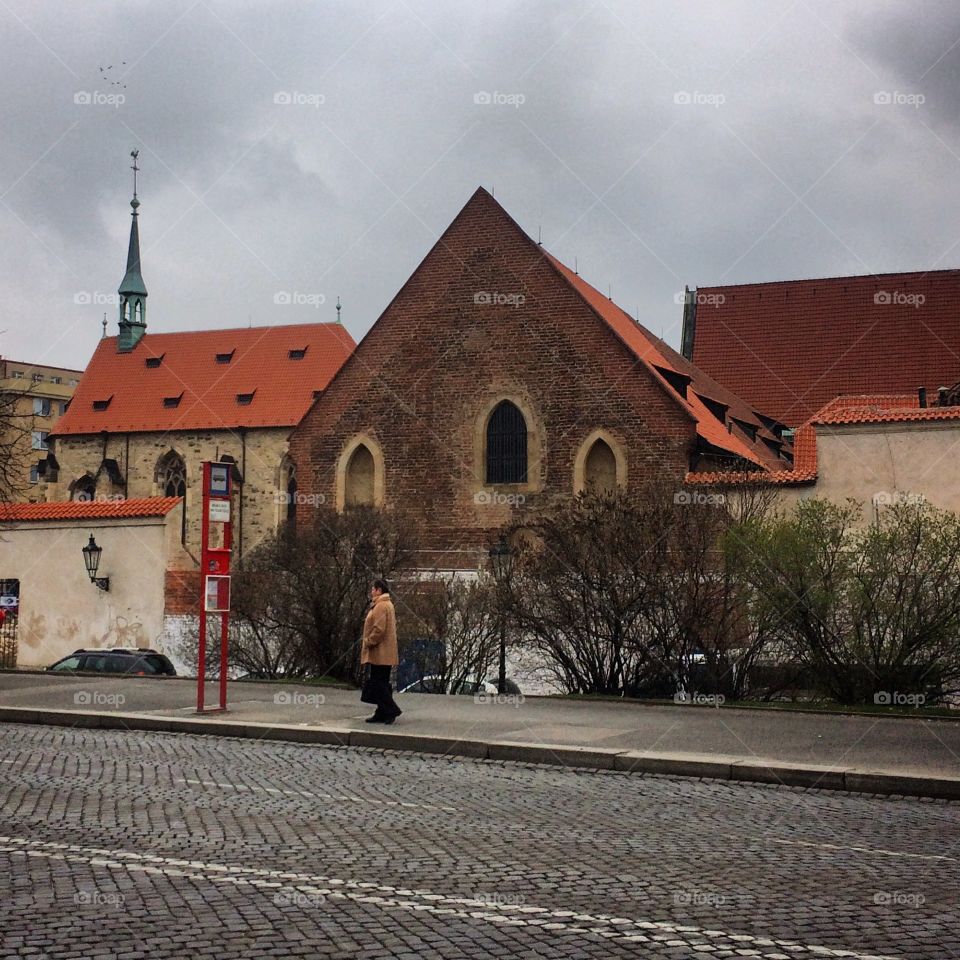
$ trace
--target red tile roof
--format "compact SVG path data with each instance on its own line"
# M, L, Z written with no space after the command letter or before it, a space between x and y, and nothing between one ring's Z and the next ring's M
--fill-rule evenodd
M568 267L547 253L547 258L644 365L650 373L688 414L695 423L698 435L709 444L733 456L749 461L766 470L776 470L784 467L784 462L759 439L765 437L772 442L777 439L748 404L707 375L638 323L626 312ZM672 374L688 380L685 397L675 390L668 377ZM726 423L713 413L705 400L727 407ZM732 430L726 425L734 420L739 420L756 432L757 439L752 439L748 432L735 424Z
M134 432L284 426L296 425L314 400L314 391L323 390L356 345L342 325L317 323L277 326L146 334L130 353L118 353L116 337L101 339L66 412L56 425L54 436L114 432ZM254 394L249 404L238 403L237 395ZM301 360L290 359L290 351L306 350ZM230 363L217 363L217 354L231 355ZM147 366L147 358L160 359L156 366Z
M934 407L920 408L917 394L888 395L868 394L836 397L821 408L811 419L796 430L794 440L794 470L767 473L757 472L742 473L726 472L687 474L687 482L703 484L727 484L749 482L759 482L790 485L816 482L817 476L816 425L895 423L960 419L960 406Z
M54 502L0 504L0 522L87 519L105 519L166 516L180 501L180 497L152 497L153 498Z
M793 427L806 421L837 395L876 392L904 394L925 386L932 395L939 386L955 384L960 377L960 270L935 271L817 279L698 288L691 360L757 409Z

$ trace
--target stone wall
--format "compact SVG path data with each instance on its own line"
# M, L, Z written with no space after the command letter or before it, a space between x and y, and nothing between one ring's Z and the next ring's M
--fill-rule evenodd
M97 475L96 496L133 498L165 495L156 481L157 463L172 449L184 458L187 473L186 516L186 547L195 560L199 557L201 533L200 486L202 463L206 460L219 460L224 454L234 457L245 481L234 496L234 545L236 557L247 553L259 542L273 533L286 509L280 498L286 490L286 480L281 478L281 465L287 450L288 428L248 429L244 438L239 432L228 430L203 432L118 434L105 436L64 436L55 441L55 454L60 466L58 483L48 485L48 500L68 500L71 495L71 484L88 473L96 477L104 458L115 460L127 485L113 483L103 470Z

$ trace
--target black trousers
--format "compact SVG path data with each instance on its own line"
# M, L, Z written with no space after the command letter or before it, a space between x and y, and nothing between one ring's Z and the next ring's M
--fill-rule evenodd
M378 695L378 700L375 715L382 718L398 717L402 712L393 699L390 681L392 667L379 665L369 664L370 678Z

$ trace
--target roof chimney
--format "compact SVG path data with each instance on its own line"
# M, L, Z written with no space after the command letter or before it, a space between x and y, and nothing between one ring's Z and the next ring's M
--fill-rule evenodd
M918 390L919 408L927 408L927 392L925 387L921 387Z
M938 387L938 406L947 406L947 402L948 388L944 386Z

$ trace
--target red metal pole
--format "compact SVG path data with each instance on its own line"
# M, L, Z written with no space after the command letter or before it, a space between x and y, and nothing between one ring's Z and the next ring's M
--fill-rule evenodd
M201 504L202 518L201 553L199 630L197 712L204 711L204 695L207 628L206 603L207 550L209 543L209 519L208 494L210 483L210 462L204 462L202 473Z
M221 644L220 667L220 710L226 710L227 702L227 679L228 657L228 614L223 612L220 616L221 620Z

